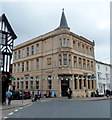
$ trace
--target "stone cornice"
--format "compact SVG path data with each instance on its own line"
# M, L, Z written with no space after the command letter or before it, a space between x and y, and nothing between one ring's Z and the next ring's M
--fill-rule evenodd
M76 38L89 44L94 46L94 42L92 42L89 40L81 36L79 36L77 35L65 28L59 28L61 29L56 29L53 31L47 33L43 35L39 35L41 36L35 38L23 43L16 46L15 46L13 50L21 49L21 48L35 43L46 40L47 39L55 37L59 35L66 34L67 34Z

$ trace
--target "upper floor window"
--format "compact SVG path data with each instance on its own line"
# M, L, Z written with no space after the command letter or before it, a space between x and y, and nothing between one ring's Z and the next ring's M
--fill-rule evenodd
M83 59L83 69L86 69L86 61L87 60Z
M35 45L31 46L31 52L33 56L34 54L34 46Z
M86 52L88 55L88 46L86 46Z
M20 72L20 63L18 63L18 72Z
M99 71L97 74L98 76L99 81L101 78L101 73Z
M16 61L17 57L17 52L14 52L14 58Z
M91 61L91 70L93 70L93 61Z
M73 48L76 49L76 43L77 42L73 41Z
M109 74L104 74L106 75L106 79L109 80Z
M16 73L16 64L14 64L14 73Z
M64 66L68 65L67 64L67 54L64 54L63 57Z
M71 64L71 54L69 54L68 66L72 65Z
M29 62L27 60L26 65L26 71L30 70L29 69Z
M77 57L74 57L74 68L78 67L77 66Z
M36 53L39 53L39 44L37 44L36 47Z
M59 58L59 66L62 66L62 55L60 53Z
M39 59L37 57L36 62L36 68L39 69Z
M27 56L29 56L29 47L26 48L27 52Z
M108 70L106 66L106 72Z
M90 62L91 61L87 60L87 69L90 70Z
M24 61L22 64L22 73L24 70Z
M79 58L79 69L83 68L82 67L82 60L83 59Z
M47 58L47 65L51 65L51 58Z
M98 71L100 69L100 65L98 65Z
M62 39L60 39L60 47L62 47Z
M30 81L30 88L33 89L34 89L33 82L34 81Z
M20 50L18 50L18 59L20 59Z
M22 51L22 58L26 57L24 56L25 52L23 48Z
M82 46L82 52L84 53L85 52L85 48L83 44Z

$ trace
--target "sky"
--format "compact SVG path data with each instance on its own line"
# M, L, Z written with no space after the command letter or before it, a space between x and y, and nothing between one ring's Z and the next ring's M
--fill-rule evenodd
M14 45L15 46L24 42L32 39L39 36L56 29L59 26L62 12L62 8L64 8L65 14L67 21L69 28L70 26L70 31L71 31L76 34L84 37L91 41L95 40L95 59L102 62L109 63L110 61L110 1L112 0L51 0L29 0L29 3L28 0L2 0L2 2L0 5L2 9L1 13L0 14L5 13L12 27L18 38L15 40Z

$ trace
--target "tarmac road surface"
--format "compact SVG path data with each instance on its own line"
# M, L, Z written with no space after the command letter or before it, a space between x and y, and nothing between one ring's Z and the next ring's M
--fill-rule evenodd
M110 118L110 100L106 100L92 101L69 101L62 100L64 101L38 101L33 104L30 106L24 108L6 117L11 118Z

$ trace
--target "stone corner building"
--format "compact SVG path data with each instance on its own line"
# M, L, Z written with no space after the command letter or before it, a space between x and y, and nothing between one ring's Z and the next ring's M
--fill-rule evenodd
M14 47L14 51L13 72L13 76L14 76L16 80L13 80L12 83L15 87L17 89L21 89L26 91L30 90L34 90L36 93L38 89L39 90L45 91L49 90L55 92L57 97L66 96L66 91L69 86L72 90L73 96L82 97L90 96L91 92L94 92L96 89L96 81L92 76L96 75L95 74L95 67L94 46L94 41L92 42L81 36L79 36L70 31L70 29L68 26L66 18L63 9L61 18L60 25L57 29L46 34L42 35L24 43Z

